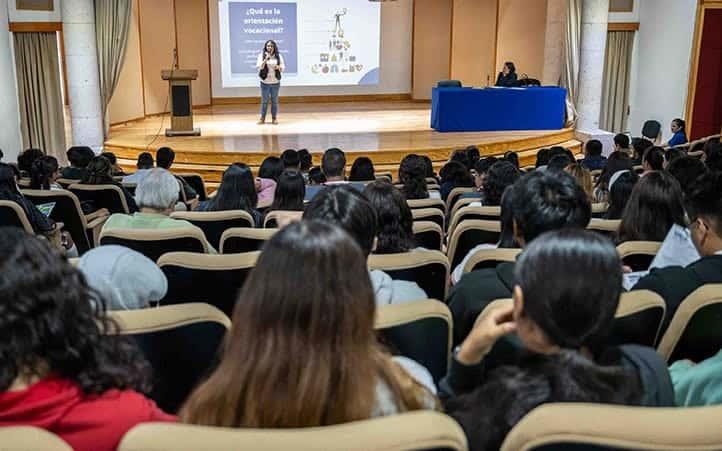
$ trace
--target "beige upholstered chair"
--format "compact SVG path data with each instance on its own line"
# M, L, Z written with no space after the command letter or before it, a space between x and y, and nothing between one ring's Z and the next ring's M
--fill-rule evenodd
M722 406L695 408L656 408L577 403L558 403L543 405L535 409L524 417L507 436L500 451L518 451L547 450L570 451L584 449L584 445L598 449L626 449L658 451L702 450L709 451L722 449L722 430L719 426L719 420L722 416Z
M472 254L465 264L463 271L464 274L479 269L494 267L503 262L515 262L517 257L522 250L518 248L495 248L493 249L481 249Z
M208 241L215 249L219 248L222 235L228 229L239 227L255 227L254 220L250 213L242 210L229 210L227 211L199 212L173 212L171 215L172 218L185 220L202 230Z
M606 234L616 234L618 231L622 220L609 220L594 218L593 217L587 227L587 229L602 232Z
M399 451L422 450L464 451L468 450L465 436L459 425L452 419L440 413L429 411L417 411L397 415L325 427L294 429L262 429L240 428L234 429L164 423L146 424L137 426L127 433L117 451L279 451L283 450L304 451L326 451L333 450L356 451Z
M67 189L71 192L76 195L81 202L88 201L92 201L97 208L106 208L110 214L117 213L129 214L130 212L125 196L121 188L115 185L99 185L73 184Z
M278 228L288 224L288 223L300 221L303 215L303 211L274 210L267 213L264 219L263 228Z
M612 335L612 344L637 344L654 347L659 339L662 323L665 317L666 305L663 299L654 292L647 290L636 290L622 294L619 303L615 318Z
M465 207L474 202L479 202L482 200L479 198L461 198L454 204L450 211L449 218L453 218L456 214L461 208Z
M11 201L0 200L0 224L3 226L13 226L22 228L26 232L30 234L34 234L34 231L29 221L25 212L21 206L15 202Z
M494 244L498 243L501 231L501 225L500 221L469 219L461 222L454 228L450 235L447 253L451 266L455 268L474 247L480 244Z
M412 217L414 222L419 221L431 221L439 225L443 230L445 226L445 216L444 212L436 208L422 208L418 209L411 209Z
M385 272L394 279L412 281L417 283L426 293L429 298L436 299L446 299L449 276L449 263L447 257L442 252L433 250L414 250L409 252L393 254L370 255L368 259L368 266L370 270L380 270Z
M455 215L451 217L448 230L450 236L462 221L471 220L500 221L501 212L501 206L477 206L467 205L457 211Z
M211 249L204 234L199 228L187 226L167 229L136 229L114 228L102 230L99 240L101 245L108 245L112 244L124 246L139 252L156 262L160 256L169 252L185 252L210 253Z
M388 345L394 352L409 358L423 365L432 375L436 383L447 373L451 352L453 332L453 321L448 307L443 303L436 300L421 300L400 304L379 306L376 312L375 330L379 331L382 342Z
M414 221L412 227L415 240L417 246L420 247L431 250L442 250L444 233L442 229L438 224L431 221Z
M274 228L263 229L255 228L233 228L225 231L221 237L220 250L221 254L240 253L250 252L260 250L265 242L271 238L278 230Z
M452 189L447 197L446 201L446 205L447 205L449 209L452 209L456 202L460 199L463 194L474 192L477 190L473 187L457 187Z
M5 451L72 451L71 447L59 437L43 429L27 426L13 426L11 427L0 427L0 450Z
M647 270L652 261L661 247L662 242L646 241L628 241L622 243L617 246L617 250L624 264L630 267L635 271Z
M704 285L693 292L679 305L671 321L658 346L658 352L670 363L682 359L688 359L698 362L715 355L722 347L722 298L722 284L710 284Z
M435 208L441 211L446 215L446 205L443 200L431 198L425 199L417 199L407 200L408 205L412 210L416 209L427 208Z
M601 219L606 213L608 209L608 204L605 202L596 202L598 203L593 203L591 204L592 216L593 218L597 218Z

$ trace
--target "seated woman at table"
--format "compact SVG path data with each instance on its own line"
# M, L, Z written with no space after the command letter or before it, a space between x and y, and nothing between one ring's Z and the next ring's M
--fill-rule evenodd
M517 77L515 66L513 62L507 61L509 62L505 62L502 71L498 75L498 77L495 86L500 87L512 87L516 85Z

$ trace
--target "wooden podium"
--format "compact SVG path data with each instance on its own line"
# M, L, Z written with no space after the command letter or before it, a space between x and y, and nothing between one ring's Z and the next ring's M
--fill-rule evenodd
M161 71L161 78L169 82L171 110L171 128L164 130L167 137L179 136L201 136L200 128L193 128L192 93L191 84L198 76L198 70L192 70L174 69Z

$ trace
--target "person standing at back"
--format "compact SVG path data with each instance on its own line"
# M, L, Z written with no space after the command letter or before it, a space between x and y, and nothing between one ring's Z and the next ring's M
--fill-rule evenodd
M259 71L261 94L262 101L261 106L259 125L265 124L268 103L271 103L272 124L277 124L278 102L280 87L281 74L285 69L285 64L283 58L278 49L276 42L272 40L268 40L264 45L263 51L258 55L256 67Z

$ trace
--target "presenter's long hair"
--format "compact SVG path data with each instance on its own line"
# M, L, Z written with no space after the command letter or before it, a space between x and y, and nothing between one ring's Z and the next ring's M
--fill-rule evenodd
M279 54L277 43L273 40L269 40L265 42L262 50L262 54L265 54L266 52L266 48L269 43L272 44L274 50L272 55L274 56Z
M268 241L239 296L233 316L233 327L226 338L221 363L209 379L195 390L180 411L181 421L192 424L227 427L293 428L331 425L369 418L375 408L378 383L388 386L393 401L400 412L420 409L433 397L397 365L378 343L374 330L375 298L362 251L351 237L339 227L316 221L302 221L283 228Z

